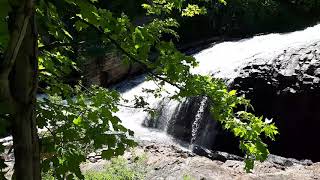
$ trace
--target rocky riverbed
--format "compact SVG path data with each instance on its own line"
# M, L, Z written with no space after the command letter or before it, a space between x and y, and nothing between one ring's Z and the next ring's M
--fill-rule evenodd
M241 157L221 152L213 152L206 150L208 157L198 155L188 150L183 149L174 145L168 145L146 142L141 144L136 148L133 151L125 153L124 157L130 161L134 161L134 157L144 154L146 157L145 165L146 171L146 180L178 180L186 177L197 180L232 180L236 179L247 180L289 179L294 180L320 179L320 163L313 163L309 160L300 161L293 159L272 155L264 162L256 162L253 171L247 174L244 170L244 163ZM82 165L82 171L98 171L102 170L107 161L101 160L99 155L88 157L89 161Z
M320 179L320 162L314 163L309 160L305 160L299 161L295 159L282 157L274 155L270 155L266 161L262 162L256 162L254 168L251 173L246 173L244 170L244 165L243 158L235 155L230 154L225 152L213 151L199 147L194 147L193 152L187 149L174 145L157 143L155 142L145 141L140 143L137 147L126 152L123 157L128 160L129 164L135 162L137 158L144 156L145 158L143 166L146 172L145 177L146 180L181 180L185 177L194 180L232 180L236 179L247 180L280 180L284 179L297 180L313 180ZM87 161L81 165L81 170L84 172L96 172L103 171L105 166L109 163L109 161L101 159L99 152L88 154ZM6 157L6 162L9 166L7 176L8 180L12 176L14 160L12 153L9 153ZM10 145L8 141L6 145Z

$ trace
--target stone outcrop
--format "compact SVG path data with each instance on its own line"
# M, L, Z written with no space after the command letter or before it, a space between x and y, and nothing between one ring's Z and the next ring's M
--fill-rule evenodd
M141 73L143 70L141 66L137 64L125 64L121 59L119 54L115 53L110 53L103 57L97 57L93 59L88 61L83 67L84 71L84 76L86 80L86 84L91 85L93 84L105 87L107 87L111 85L121 81L121 80L128 79L128 77Z
M320 45L320 41L297 48L284 50L281 54L277 55L274 59L256 59L251 62L240 70L239 76L233 80L230 88L237 89L239 94L245 94L247 98L251 99L256 114L261 115L267 118L273 118L280 131L276 141L270 145L271 153L277 154L283 156L301 159L307 158L316 161L320 161L320 142L316 139L320 137Z
M319 163L313 164L309 166L298 164L284 158L282 158L293 163L289 166L288 166L273 162L279 157L275 156L272 159L270 158L266 161L262 163L256 162L256 165L252 172L248 174L244 172L244 162L230 158L235 156L226 153L224 157L227 159L223 160L212 160L208 158L195 155L184 151L174 146L167 146L151 145L146 146L149 158L147 164L153 168L147 175L147 179L169 179L183 179L183 176L188 176L196 180L235 179L284 179L314 179L319 178Z
M237 71L238 75L233 79L228 79L230 89L236 89L239 95L243 94L250 99L254 109L254 113L258 115L262 115L266 118L273 119L279 129L280 133L276 138L276 142L268 142L271 153L290 158L303 159L310 159L315 162L320 161L320 144L317 140L320 134L320 42L314 42L314 43L296 47L275 53L273 58L252 58L247 64L243 64ZM238 147L239 142L231 133L224 131L220 124L212 119L207 105L201 105L202 97L195 97L184 101L177 109L169 125L167 132L176 138L181 140L210 150L221 151L242 155ZM201 113L201 119L196 120L201 106L205 111Z
M131 163L134 163L134 157L141 155L146 156L144 167L146 170L146 175L145 179L150 180L170 180L183 179L187 177L196 180L214 180L218 179L229 180L240 179L244 180L287 179L297 180L320 179L320 163L312 163L307 164L303 162L293 159L289 159L273 155L270 155L266 161L261 163L257 161L252 173L246 173L244 170L244 162L236 156L231 154L219 152L220 159L214 159L196 155L196 154L173 145L166 145L149 142L147 142L135 149L133 154L130 152L125 153L124 157ZM97 155L97 159L94 163L90 162L86 163L81 166L83 171L98 171L102 170L107 161L101 159ZM211 152L208 154L217 154L217 152ZM206 150L207 154L210 150Z
M229 132L223 130L222 126L216 121L212 119L208 104L208 100L205 100L205 103L202 103L204 97L193 97L183 101L178 109L177 107L175 114L168 127L167 133L178 139L183 141L197 146L198 147L204 148L217 151L224 151L235 154L242 155L239 149L238 144L238 140L234 138L233 134ZM203 108L203 112L199 112L201 108ZM196 153L202 155L199 150Z

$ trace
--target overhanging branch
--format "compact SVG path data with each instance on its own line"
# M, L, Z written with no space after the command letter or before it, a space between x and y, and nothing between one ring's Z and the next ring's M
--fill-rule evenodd
M141 64L145 70L146 70L148 74L154 77L171 85L181 90L184 87L179 86L179 85L169 81L161 76L154 73L153 70L146 67L146 63L145 63L137 58L133 55L125 50L119 43L108 34L104 33L104 31L94 25L83 19L79 18L80 21L95 29L99 32L105 35L110 42L115 45L118 50L119 50L125 55L135 62Z

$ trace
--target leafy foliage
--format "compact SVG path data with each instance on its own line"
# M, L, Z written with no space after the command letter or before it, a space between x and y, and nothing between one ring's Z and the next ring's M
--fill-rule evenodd
M41 138L41 148L42 168L43 172L52 172L55 179L63 179L84 178L80 171L79 165L86 160L85 155L90 151L103 148L102 157L108 159L123 154L128 147L134 146L135 142L131 139L133 132L122 126L119 118L113 115L118 111L117 106L120 99L119 93L97 87L88 88L83 87L81 81L74 86L64 81L64 77L73 71L79 71L80 59L85 59L91 50L101 50L103 55L106 49L117 49L128 63L137 63L144 67L150 78L159 84L159 89L149 91L158 95L167 83L177 88L176 94L171 97L177 99L193 96L207 96L212 102L211 111L217 120L241 139L240 148L246 153L247 171L252 168L253 160L264 160L268 155L267 145L262 142L261 138L262 134L273 139L277 132L275 125L263 122L261 118L256 117L252 114L245 111L236 112L236 108L243 106L250 107L249 101L242 97L236 96L236 91L228 91L226 85L221 81L208 76L195 75L190 73L190 69L195 67L198 63L193 57L187 56L177 50L171 40L180 38L175 30L179 25L176 20L169 16L173 13L178 12L183 16L193 16L206 13L205 5L209 2L199 0L188 3L183 0L155 0L151 3L141 5L146 9L147 13L154 16L149 22L139 26L134 25L129 17L122 13L116 17L110 9L100 7L97 0L87 0L38 0L36 10L40 33L39 77L41 86L40 92L44 93L43 97L38 99L37 116L38 128L44 128L48 131ZM141 102L140 106L147 105ZM220 0L224 5L226 1Z
M211 18L213 22L213 26L216 26L216 30L224 34L228 33L238 35L249 34L247 33L253 34L274 31L288 31L288 29L299 29L304 27L309 24L315 24L318 20L320 7L319 4L320 0L300 1L289 1L267 0L228 0L226 6L216 5L214 7L208 14Z
M78 165L85 160L88 153L93 149L99 149L103 148L102 157L108 159L114 156L122 155L127 148L135 145L135 143L129 136L133 135L133 132L127 129L120 124L121 121L112 114L118 110L116 104L119 100L119 95L115 92L106 90L102 88L94 88L82 93L78 92L79 95L62 100L59 96L50 96L38 101L38 124L39 128L46 128L51 133L41 138L41 142L44 148L43 153L44 155L42 164L44 172L50 170L50 164L52 163L56 178L63 179L67 173L73 173L79 178L83 178Z

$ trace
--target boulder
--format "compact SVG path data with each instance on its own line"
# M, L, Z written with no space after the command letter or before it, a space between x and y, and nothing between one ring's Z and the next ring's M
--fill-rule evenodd
M245 159L239 156L235 155L225 152L217 151L213 151L197 145L194 145L192 149L193 152L198 155L207 157L208 158L212 160L216 160L220 161L225 162L228 160L234 160L241 161Z
M276 138L276 142L267 142L272 154L300 160L305 159L309 159L315 162L320 160L320 143L316 138L320 136L320 42L312 42L314 43L297 46L274 53L272 57L266 56L254 57L237 68L237 73L233 78L226 79L230 89L236 89L239 95L245 95L251 102L254 108L254 113L269 119L273 119L279 129L280 133ZM207 104L203 104L203 97L195 97L186 100L177 109L167 129L168 133L176 138L200 147L215 151L224 151L242 156L243 155L239 150L239 142L231 133L224 130L221 125L211 118ZM204 153L203 149L196 149L196 153L209 157L213 155L209 153ZM201 113L200 109L205 109ZM210 103L207 99L206 103Z
M271 153L287 157L291 157L299 159L311 159L314 161L320 161L320 143L317 139L320 135L320 46L320 42L313 42L315 43L305 45L298 48L287 49L272 59L255 59L246 65L239 71L239 75L234 79L230 85L230 89L237 89L239 94L243 94L250 99L257 115L262 115L266 118L273 118L281 134L276 137L276 141L270 144Z

